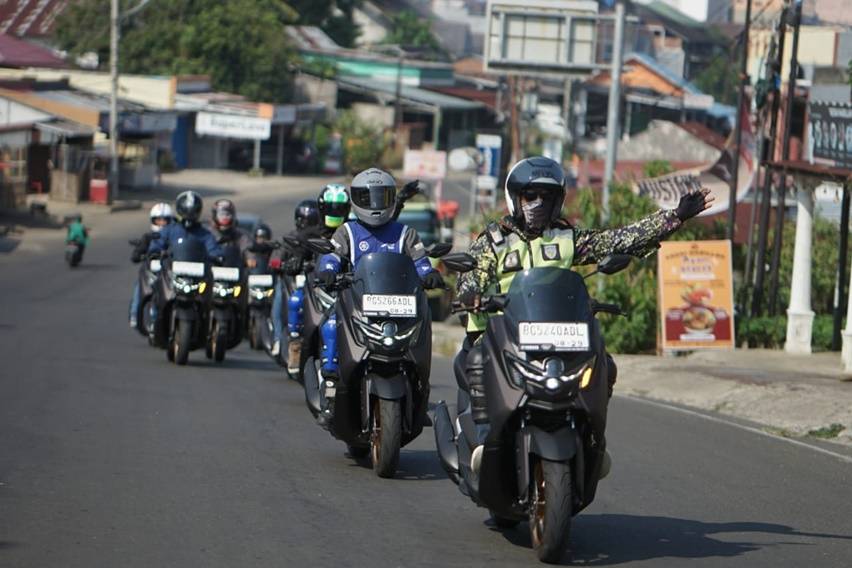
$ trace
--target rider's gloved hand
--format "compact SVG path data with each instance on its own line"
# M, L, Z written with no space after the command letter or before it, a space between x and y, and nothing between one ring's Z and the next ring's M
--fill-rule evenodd
M280 258L271 258L268 263L268 266L270 270L276 271L281 270L282 266L282 262Z
M709 209L714 199L712 196L708 198L710 190L706 188L685 194L682 196L676 209L676 215L681 221L685 221L696 216L705 210Z
M317 275L317 280L326 288L331 286L335 281L336 277L336 273L330 270L320 271Z
M481 296L477 291L473 290L465 290L458 294L457 299L462 306L472 308L478 308L481 304Z
M445 283L440 273L434 270L427 274L423 280L424 288L429 289L445 288Z

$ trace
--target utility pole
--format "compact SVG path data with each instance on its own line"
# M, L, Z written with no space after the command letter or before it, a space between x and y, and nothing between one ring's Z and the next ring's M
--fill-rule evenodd
M788 83L787 96L785 103L785 120L782 143L782 162L788 161L790 154L789 150L790 134L798 68L798 48L802 6L801 0L796 0L793 18L793 40ZM783 232L785 212L786 188L786 172L782 170L779 187L776 222L771 267L771 274L769 302L769 315L776 315L779 280L779 272L781 249L783 242Z
M401 48L397 47L397 53L398 57L397 62L397 67L395 91L394 124L394 138L396 143L398 137L402 121L401 93L403 62L403 56L404 52Z
M771 209L771 192L774 173L770 167L764 167L764 175L761 202L757 251L754 270L755 274L751 314L755 317L760 315L762 311L763 291L765 276L766 251ZM781 12L778 29L779 36L777 46L777 55L772 63L773 67L772 80L777 82L773 89L770 116L769 148L765 160L774 161L776 146L778 115L780 107L780 86L786 34L786 22L788 11L786 7Z
M617 147L619 136L619 120L621 96L620 84L623 61L623 40L625 20L625 13L624 2L620 0L615 5L615 23L612 66L608 105L607 128L607 148L602 193L602 210L604 223L609 219L609 208L610 186L613 179L617 157Z
M111 0L111 11L110 24L111 28L110 41L110 72L111 86L109 127L110 153L109 183L111 190L111 200L115 201L118 197L119 181L118 138L118 113L117 109L118 87L118 69L119 21L119 0Z
M737 100L735 123L735 153L732 168L732 175L729 185L728 238L733 245L736 226L736 203L738 183L738 175L742 135L742 120L746 86L749 82L748 69L749 34L752 4L752 0L747 0L745 23L742 39L742 50L740 70L740 83Z

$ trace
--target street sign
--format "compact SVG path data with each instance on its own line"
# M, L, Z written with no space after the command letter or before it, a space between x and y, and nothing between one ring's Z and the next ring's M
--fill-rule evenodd
M555 72L565 74L586 75L598 67L596 60L596 49L598 14L598 2L583 0L489 0L487 6L485 44L485 70L498 73L539 74L551 74Z
M406 150L404 157L403 177L411 179L432 180L439 180L446 177L447 169L447 155L445 151L423 150Z
M271 120L267 118L261 118L239 115L232 115L219 113L197 112L195 130L197 134L229 138L257 140L268 140L271 133Z
M845 103L810 101L809 106L809 114L807 138L808 157L811 162L818 162L832 166L852 169L852 105Z
M502 139L499 135L485 134L477 134L476 139L476 146L482 156L482 160L479 167L479 174L499 178L501 165L501 159Z
M730 349L734 346L733 279L732 272L731 245L729 240L713 241L670 241L661 243L658 259L659 301L661 321L662 350Z

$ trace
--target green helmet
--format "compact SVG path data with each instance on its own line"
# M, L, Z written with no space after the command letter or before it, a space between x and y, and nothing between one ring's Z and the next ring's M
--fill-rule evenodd
M323 189L318 199L319 210L325 226L329 228L337 228L345 222L349 215L351 207L350 199L345 186L340 184L328 184Z

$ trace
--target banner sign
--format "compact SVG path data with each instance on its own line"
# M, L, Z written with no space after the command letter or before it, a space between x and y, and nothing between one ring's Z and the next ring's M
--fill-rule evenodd
M257 140L268 140L271 133L271 120L267 118L261 118L246 116L204 112L198 112L196 116L196 123L195 130L197 134L229 138Z
M658 255L659 305L661 316L662 350L734 349L734 326L732 261L730 240L715 241L673 241L663 242Z
M715 163L706 166L674 172L663 176L642 180L633 185L633 191L637 194L650 197L662 208L673 209L677 207L680 198L683 194L702 188L708 188L716 199L713 206L701 215L708 216L727 211L729 205L730 185L733 170L735 147L735 139L733 131L727 141L724 149ZM739 203L748 192L754 180L756 161L756 143L748 110L750 102L746 100L741 111L741 128L742 136L738 170L737 195L736 199Z
M447 155L445 151L422 150L406 150L404 156L403 177L410 179L431 180L440 180L446 177L447 171Z
M488 134L477 134L476 139L476 146L482 157L482 162L479 167L479 174L485 176L490 176L495 178L499 178L501 163L502 138L498 135Z
M814 101L809 102L808 139L808 149L810 161L815 161L837 167L852 169L852 105L845 103L840 103Z

